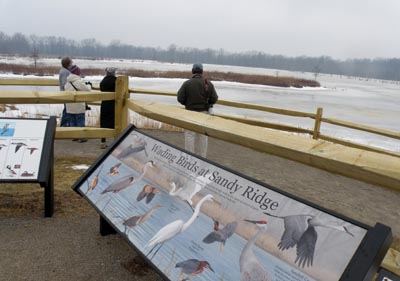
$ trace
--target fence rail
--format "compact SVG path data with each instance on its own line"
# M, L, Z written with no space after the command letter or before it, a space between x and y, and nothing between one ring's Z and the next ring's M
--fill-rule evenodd
M129 123L129 109L143 116L184 129L188 129L283 157L347 176L382 185L400 189L400 153L346 141L321 134L320 130L322 122L385 136L396 139L400 138L399 133L366 126L331 118L322 117L323 110L319 107L316 113L310 113L269 107L222 100L217 101L220 105L264 111L271 113L304 118L310 118L314 120L314 129L308 129L256 120L223 115L210 116L184 110L181 106L170 106L129 99L129 94L146 94L176 96L176 92L154 91L139 89L129 89L128 76L119 76L117 80L115 93L52 91L29 91L25 90L13 91L4 90L0 91L0 104L62 104L68 102L82 102L97 103L103 100L115 100L115 129L89 128L57 128L56 138L90 138L117 137ZM32 85L53 86L58 85L58 81L54 79L0 79L0 85ZM310 138L266 130L261 127L282 131L309 134ZM98 86L93 89L98 90Z

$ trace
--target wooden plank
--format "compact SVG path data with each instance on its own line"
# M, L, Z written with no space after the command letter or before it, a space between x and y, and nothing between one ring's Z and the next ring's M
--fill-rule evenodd
M294 135L286 134L220 118L165 105L139 100L128 100L129 108L140 114L153 119L180 127L185 128L220 139L224 140L302 163L363 181L392 188L400 192L400 159L396 157L325 142Z
M381 267L382 267L391 272L399 276L400 276L400 252L392 248L390 248L388 252L387 252L381 265Z
M301 128L288 125L279 124L261 121L253 119L236 117L227 115L219 114L215 114L214 116L220 117L225 119L232 120L243 123L255 126L258 126L272 129L290 132L301 133L309 134L313 134L313 130Z
M56 129L56 133L55 138L58 139L68 139L85 138L89 139L104 138L112 138L116 137L116 131L113 129L94 128L92 127L57 127Z
M24 86L59 86L59 82L58 79L38 78L19 78L21 79L13 78L3 78L1 79L0 80L0 85Z
M322 118L322 121L328 123L353 129L364 131L389 137L397 139L400 139L400 132L394 132L387 130L377 128L369 126L361 125L354 123L340 120L332 118Z
M126 101L128 100L129 96L129 81L127 76L119 76L116 81L116 85L115 108L115 128L118 135L128 126L129 122L129 114L127 105Z
M314 128L313 135L313 139L318 139L319 133L320 135L321 120L323 112L323 109L319 107L316 114Z
M263 111L290 116L303 117L315 118L316 114L304 112L282 109L256 105L252 104L243 103L235 102L224 100L219 100L218 99L217 104L222 105L241 108L251 109ZM149 90L139 89L130 89L129 92L133 93L144 94L163 95L172 96L176 96L176 93L172 92L162 91Z
M12 91L4 90L0 92L0 104L59 104L71 102L78 102L87 101L87 102L103 100L111 100L115 99L115 93L109 92L105 92L99 93L95 92L71 91L62 91L64 92L56 91Z
M319 135L319 139L325 140L331 142L347 146L359 149L385 154L397 157L400 157L400 153L395 152L382 149L375 147L360 144L332 137L324 135Z

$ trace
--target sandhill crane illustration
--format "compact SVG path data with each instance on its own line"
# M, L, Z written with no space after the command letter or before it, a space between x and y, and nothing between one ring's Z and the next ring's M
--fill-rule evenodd
M318 236L316 229L316 227L322 227L334 229L346 233L351 236L355 236L344 226L340 226L329 223L323 219L316 216L305 214L300 215L278 216L265 212L263 213L267 215L276 218L283 219L284 223L284 231L278 246L279 249L283 251L296 246L296 257L295 262L300 267L304 268L304 265L308 267L313 265L315 248Z
M179 279L181 279L183 274L194 276L200 275L205 269L209 269L213 272L215 272L209 263L209 262L203 260L193 259L189 259L184 261L183 261L176 264L175 267L180 269L180 274ZM182 280L190 280L186 278Z
M207 194L198 202L194 211L191 217L185 222L182 220L176 220L168 224L163 227L150 239L146 245L146 247L152 247L152 249L148 252L147 256L149 256L158 245L157 249L154 253L150 259L154 258L154 257L161 248L165 242L171 239L188 229L193 222L195 221L199 214L201 207L205 202L215 200L212 194Z
M163 207L160 205L155 205L146 212L145 214L131 217L125 220L124 220L123 224L125 227L124 233L127 235L128 235L127 230L128 230L136 226L145 222L157 209Z
M117 193L136 183L137 182L141 181L144 177L149 167L154 168L156 167L153 161L149 161L145 163L143 167L142 172L137 178L133 175L128 175L123 177L112 183L105 189L101 192L101 194L112 193ZM103 208L104 209L110 201L112 198L111 196L108 202L107 202ZM101 199L101 198L95 203L97 204Z
M226 224L223 228L219 228L219 222L215 220L214 221L214 231L213 231L206 236L202 241L207 244L209 244L215 242L220 242L220 246L219 251L222 252L222 249L225 244L227 239L232 236L235 232L238 224L236 221Z
M249 239L243 249L239 259L240 271L240 281L270 281L272 280L268 272L264 269L259 261L255 255L253 251L253 246L260 234L267 230L267 221L265 220L256 221L250 220L245 219L245 221L250 223L255 224L260 228L255 235Z

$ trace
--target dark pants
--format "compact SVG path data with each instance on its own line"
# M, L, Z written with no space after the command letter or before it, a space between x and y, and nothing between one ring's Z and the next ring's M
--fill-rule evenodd
M80 113L82 114L67 114L69 121L69 126L72 127L85 127L85 113Z

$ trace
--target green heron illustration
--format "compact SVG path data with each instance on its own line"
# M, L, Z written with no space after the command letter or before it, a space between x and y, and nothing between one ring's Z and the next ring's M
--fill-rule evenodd
M116 164L110 168L108 175L113 176L115 176L119 174L119 167L120 167L122 163L120 162Z
M219 222L215 220L214 221L214 231L213 231L206 236L202 241L207 244L210 244L214 242L220 242L220 246L219 251L222 252L223 247L225 244L227 239L233 235L235 233L238 223L234 221L227 224L222 228L219 228Z
M180 275L179 279L181 278L183 274L194 276L200 275L205 269L209 269L211 271L215 273L215 272L209 263L209 262L202 260L193 259L190 259L183 261L176 264L175 267L180 269ZM186 278L182 280L190 280Z

